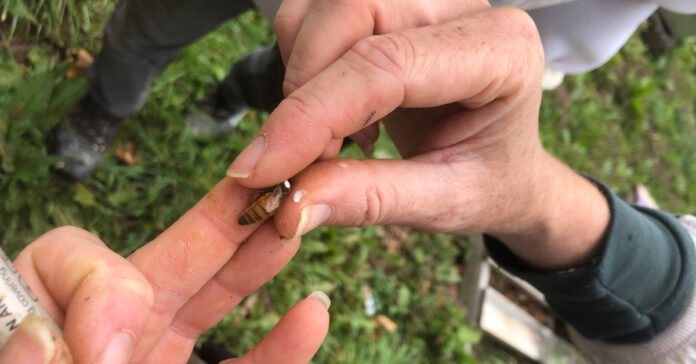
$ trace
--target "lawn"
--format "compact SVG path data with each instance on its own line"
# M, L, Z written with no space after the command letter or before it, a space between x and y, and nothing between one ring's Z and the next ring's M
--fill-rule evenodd
M0 242L9 255L16 255L30 241L51 228L68 224L83 227L100 236L112 248L125 256L161 232L209 190L222 176L235 155L249 142L267 115L251 112L232 136L216 139L198 139L185 127L180 114L221 80L235 60L259 46L274 43L274 35L261 15L248 11L182 52L178 60L152 85L150 99L142 111L126 121L115 146L133 143L139 163L127 166L110 151L94 175L82 183L67 182L49 170L57 158L49 156L43 143L46 133L87 89L85 79L66 79L71 48L80 47L96 55L100 45L100 30L115 2L111 0L62 0L44 1L0 0L2 10L0 65ZM292 304L317 288L326 291L332 298L330 334L314 362L319 363L364 363L475 362L464 344L478 341L479 333L463 324L467 314L456 305L456 286L467 252L468 238L425 234L398 227L372 227L364 229L322 228L308 235L294 261L266 286L251 296L206 335L240 354L258 342ZM636 36L606 65L593 73L568 77L560 88L545 94L540 120L543 142L554 154L578 170L595 175L619 191L628 191L633 184L645 183L665 209L682 213L696 210L696 195L687 181L696 181L696 167L691 149L696 143L696 43L692 41L666 54L652 58ZM376 311L396 322L398 329L391 333L364 312L367 291L375 298ZM379 140L376 157L389 158L397 157L388 140ZM479 362L511 362L503 353L484 350ZM345 156L358 156L356 149L348 149Z

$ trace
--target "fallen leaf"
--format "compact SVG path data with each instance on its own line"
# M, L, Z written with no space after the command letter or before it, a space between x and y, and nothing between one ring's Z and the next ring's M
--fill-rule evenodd
M141 160L140 156L134 155L134 151L135 147L134 143L129 141L117 146L115 150L115 155L120 161L126 165L131 166L136 164L140 162Z
M67 72L66 76L69 79L73 79L82 77L86 75L89 68L94 60L92 55L88 52L81 48L76 49L72 49L69 53L73 57L74 61L74 65L72 69Z
M387 252L394 255L399 255L400 251L401 243L399 240L392 238L387 238L386 240L386 244Z
M386 330L390 332L396 331L398 327L398 325L386 316L381 314L376 316L376 319L379 324Z
M248 317L254 305L258 302L258 298L259 298L257 293L253 293L246 298L239 311L240 316L244 317Z

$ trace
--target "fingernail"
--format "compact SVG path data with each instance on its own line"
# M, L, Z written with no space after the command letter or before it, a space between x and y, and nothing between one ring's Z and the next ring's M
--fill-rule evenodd
M305 234L328 220L331 215L332 211L330 206L326 204L317 204L304 207L301 213L301 217L295 233L293 237L289 239L283 239L287 241L291 241Z
M262 135L257 138L238 155L227 171L226 175L231 178L246 178L250 176L255 168L265 149L266 145L266 137Z
M134 352L134 344L132 335L122 331L117 333L112 337L103 350L100 355L96 363L103 364L125 364L130 362Z
M23 333L36 345L37 345L43 350L43 358L45 358L45 362L49 362L55 357L57 349L56 344L57 334L54 334L48 325L46 320L33 315L29 315L23 319L18 329Z
M328 310L331 304L331 300L327 294L321 291L318 290L313 292L306 298L311 299L313 299L319 302Z

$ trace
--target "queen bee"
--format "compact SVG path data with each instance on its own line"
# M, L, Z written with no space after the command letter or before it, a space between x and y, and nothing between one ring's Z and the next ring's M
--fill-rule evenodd
M290 181L286 179L286 181L260 193L243 213L239 219L238 223L241 225L249 225L273 216L277 211L282 200L290 192L291 186Z

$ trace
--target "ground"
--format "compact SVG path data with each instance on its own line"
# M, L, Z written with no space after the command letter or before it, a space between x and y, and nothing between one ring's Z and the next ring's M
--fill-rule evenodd
M95 55L100 46L100 30L112 7L114 0L62 0L42 1L0 0L2 37L0 61L0 243L11 256L49 228L69 224L86 228L101 237L111 248L125 255L154 237L191 206L221 178L234 157L250 140L267 115L251 112L234 135L216 139L197 139L185 126L180 115L192 101L203 96L226 73L233 61L257 46L274 43L273 34L261 15L250 11L184 51L179 58L152 86L150 100L141 112L129 119L97 172L83 183L66 182L48 169L57 160L46 153L44 136L87 88L85 79L66 79L72 48L83 48ZM373 227L365 229L323 228L306 237L297 256L287 268L223 320L208 336L239 354L252 347L293 303L319 288L332 297L330 334L314 361L318 363L360 363L475 362L463 344L479 340L479 333L463 324L466 313L456 305L456 288L461 267L466 261L468 238L426 234L395 227ZM689 182L696 181L696 164L691 152L696 140L696 42L691 41L663 55L651 57L636 36L609 63L593 73L568 77L559 89L545 93L540 122L543 142L554 154L574 168L598 177L622 193L638 182L647 185L665 210L683 213L696 210L696 195ZM387 331L381 323L365 314L365 296L371 290L378 312L397 324L396 332ZM498 350L479 350L479 362L510 362L514 360ZM377 158L397 157L392 146L383 138L377 146ZM355 148L347 150L345 156L358 157L360 153ZM131 160L123 155L132 142Z

